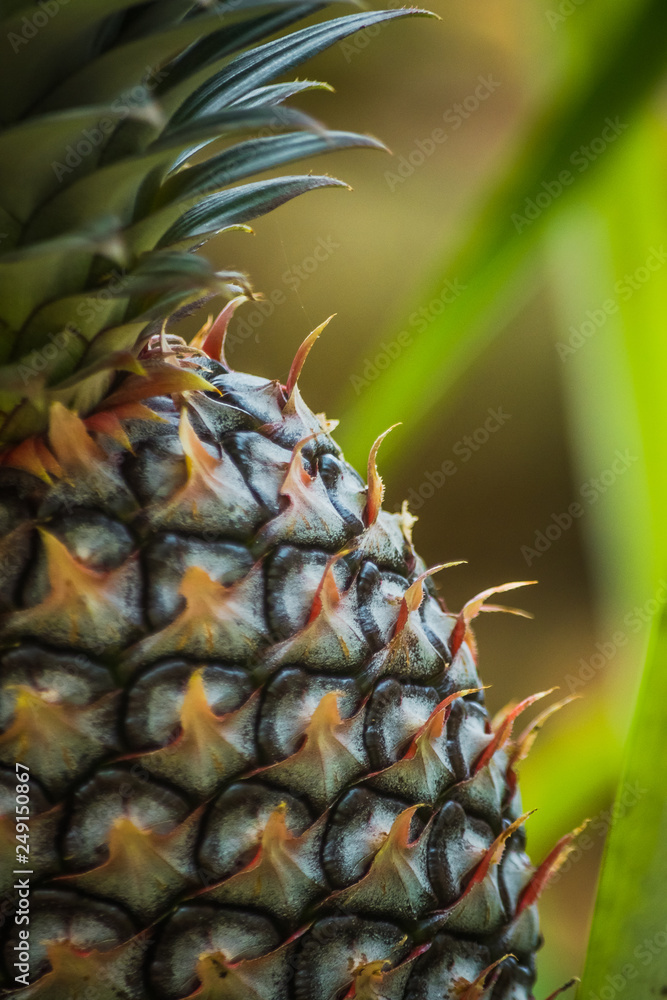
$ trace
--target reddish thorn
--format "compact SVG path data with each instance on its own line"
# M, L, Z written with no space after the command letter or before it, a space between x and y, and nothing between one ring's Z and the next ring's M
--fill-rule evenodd
M365 526L370 527L377 519L381 506L384 493L384 488L382 480L377 470L376 457L380 446L387 435L400 424L396 423L389 428L376 439L370 451L368 463L368 490L367 501L363 516Z
M435 733L436 739L441 733L447 723L451 710L452 703L457 699L485 689L481 687L476 688L465 689L452 693L439 703L429 716L425 723L420 727L413 737L410 746L408 750L402 759L412 759L416 755L418 739L433 726L438 716L441 715L439 731Z
M460 648L464 640L466 634L467 626L466 622L462 615L459 615L456 620L454 627L450 636L450 649L452 657L454 657Z
M297 351L291 366L285 387L288 398L291 394L296 384L306 359L313 345L323 331L336 314L333 314L309 334L301 344Z
M536 902L550 880L556 873L571 851L574 840L585 828L588 823L588 819L578 828L562 837L538 868L520 894L515 913L515 920L527 908Z
M505 744L510 737L514 723L519 714L536 701L552 693L558 688L553 688L547 691L540 692L525 699L509 711L500 722L492 740L482 752L473 767L473 775L477 774L485 765L489 763L495 752Z
M516 958L512 953L508 953L485 968L479 974L472 982L457 980L454 985L457 992L457 1000L480 1000L484 995L488 995L499 978L501 971L500 965L508 958Z
M339 600L341 596L333 575L333 567L337 560L349 554L353 549L348 547L333 555L328 561L315 593L308 620L306 624L310 624L321 612L323 605L323 594L326 593L334 604Z
M580 982L579 977L574 977L547 997L546 1000L555 1000L555 998L571 988L576 984Z
M536 810L532 810L520 816L497 837L486 851L482 859L474 871L461 897L461 900L470 892L474 885L479 884L483 881L492 865L497 864L501 861L506 842L510 837L526 820Z
M551 716L571 702L580 698L580 694L572 694L550 706L538 715L524 730L514 743L514 747L510 761L510 767L514 767L519 761L525 759L542 727Z
M462 610L461 615L467 623L473 620L481 610L506 611L516 614L527 616L527 613L516 609L499 606L490 606L484 607L485 600L494 594L498 593L502 593L528 585L534 585L538 581L522 581L518 582L513 582L486 589L467 601Z
M420 606L422 602L424 594L423 589L423 581L427 578L437 573L446 568L450 568L461 564L465 561L453 561L443 564L436 565L425 571L417 577L404 593L393 635L393 637L397 636L402 631L406 624L410 613L417 610Z
M229 323L237 307L249 299L246 295L240 295L230 300L215 319L202 341L202 349L209 358L221 362L228 370L232 370L226 360L224 349L224 345Z

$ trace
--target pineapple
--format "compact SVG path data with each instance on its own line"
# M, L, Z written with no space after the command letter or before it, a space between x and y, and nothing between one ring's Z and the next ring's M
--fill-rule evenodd
M0 322L2 326L0 512L0 718L3 989L26 1000L471 1000L529 1000L539 940L536 898L570 844L566 837L537 870L528 859L515 772L545 714L513 740L513 723L535 696L488 720L470 623L499 587L481 593L455 615L437 598L432 573L412 549L412 515L384 512L375 442L364 483L329 435L334 425L310 410L299 393L298 374L322 326L299 349L285 384L234 372L225 360L224 339L236 308L254 295L243 273L217 270L193 252L215 234L237 229L302 192L341 183L328 176L289 176L235 184L265 170L333 148L382 145L372 138L327 130L283 102L319 82L272 82L307 58L365 26L421 11L399 9L342 16L285 34L283 30L324 6L317 1L5 0L2 29L11 50L1 68ZM167 321L222 293L229 303L189 344L167 331Z

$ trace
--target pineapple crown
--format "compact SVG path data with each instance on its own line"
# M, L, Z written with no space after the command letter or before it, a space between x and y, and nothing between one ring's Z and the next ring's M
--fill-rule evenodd
M385 148L375 138L327 128L284 102L308 89L330 89L327 84L310 81L272 82L327 47L371 24L428 11L403 9L348 14L285 33L294 24L328 6L318 0L150 0L5 0L0 32L8 47L0 66L0 443L16 442L45 429L54 401L83 414L93 411L120 372L144 373L138 356L147 339L171 317L214 295L252 294L246 276L234 270L218 270L195 251L220 232L248 229L248 222L304 192L344 183L327 175L291 175L247 182L249 177L305 157L345 147Z

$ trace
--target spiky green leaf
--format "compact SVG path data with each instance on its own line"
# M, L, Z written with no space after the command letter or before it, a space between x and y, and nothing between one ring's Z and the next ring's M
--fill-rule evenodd
M158 243L158 247L168 247L190 239L208 236L229 225L243 223L267 213L302 193L324 187L348 187L344 182L327 176L308 175L273 179L246 185L208 197L205 201L186 212L162 237Z

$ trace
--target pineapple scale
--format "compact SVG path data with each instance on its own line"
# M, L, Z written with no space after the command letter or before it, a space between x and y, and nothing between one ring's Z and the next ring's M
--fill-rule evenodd
M344 1000L530 1000L539 935L535 903L520 904L536 873L527 856L508 741L494 741L468 632L460 636L461 618L445 610L413 549L405 517L383 511L370 517L369 490L294 387L244 375L193 352L186 362L209 380L211 390L125 403L107 422L59 413L46 439L18 449L0 469L1 636L0 791L1 890L12 905L14 761L29 767L31 810L31 985L10 994L30 1000ZM4 983L11 988L16 926L4 926Z

